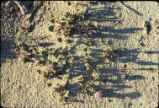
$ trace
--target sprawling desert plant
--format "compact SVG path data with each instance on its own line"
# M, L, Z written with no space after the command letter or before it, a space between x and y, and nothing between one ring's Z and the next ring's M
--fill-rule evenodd
M72 14L68 12L66 12L63 17L56 19L53 18L51 21L51 25L48 27L49 31L57 35L57 42L58 42L62 44L64 42L62 37L63 35L65 39L66 37L67 43L66 45L63 49L62 47L50 49L41 47L40 46L32 47L26 44L19 41L17 43L17 47L16 49L18 56L19 59L25 62L31 62L35 63L36 66L39 66L37 72L38 74L43 76L44 80L47 84L51 91L59 93L59 101L65 103L66 103L66 101L69 96L69 91L66 87L68 83L70 74L71 73L69 68L71 63L75 60L75 56L71 53L71 49L69 46L71 43L69 39L75 35L73 34L78 34L78 36L82 39L85 46L83 49L84 57L84 65L86 69L86 71L91 71L90 78L90 80L95 81L99 81L100 77L100 73L99 69L103 67L99 64L96 68L90 64L93 62L104 62L108 63L112 61L117 58L119 54L122 50L116 49L118 50L112 50L110 46L106 43L102 53L100 57L96 60L92 60L90 54L92 53L91 49L92 49L90 38L94 36L95 33L99 32L97 28L98 23L96 22L93 24L87 23L87 24L82 21L85 19L86 12L78 12L74 14ZM77 77L77 79L76 83L81 87L84 92L90 95L95 95L93 96L97 99L101 99L102 97L102 91L94 88L90 84L85 81L87 79L83 76L85 75L81 75ZM64 76L65 81L63 84L59 84L53 85L52 79L57 76ZM67 2L68 6L71 6L73 2L69 1L70 2Z

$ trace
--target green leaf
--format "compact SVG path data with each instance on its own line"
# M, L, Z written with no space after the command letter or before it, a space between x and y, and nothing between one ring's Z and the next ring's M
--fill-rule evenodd
M58 42L62 42L62 38L58 38Z
M62 22L61 25L64 26L65 26L66 22Z
M87 48L84 48L84 51L87 52Z
M62 47L61 47L57 49L60 50L58 51L62 50Z
M86 58L88 55L88 53L86 53L85 56Z
M38 52L36 52L36 54L41 54Z
M52 64L52 61L49 61L49 64Z
M42 51L43 58L44 57L48 57L48 51Z
M24 64L25 63L29 61L29 58L25 57L23 60Z
M66 11L65 17L68 18L70 14L67 12Z
M104 67L101 65L97 65L97 70L101 69L102 68Z
M53 67L55 67L59 64L57 62L53 62Z
M48 88L49 87L53 85L51 83L47 83Z
M51 21L51 23L54 23L55 22L53 18Z
M72 3L68 1L68 5L70 6L71 4Z
M55 58L57 58L59 55L56 53L54 53Z
M41 71L41 70L37 70L37 71L40 75Z
M64 95L63 91L61 94L60 92L60 97L63 97Z
M54 26L50 26L49 29L49 31L53 32L54 28Z
M41 72L41 70L37 70L37 72Z
M72 43L74 41L70 40L67 40L67 43Z
M87 43L83 43L88 46L89 44L89 42L85 42Z

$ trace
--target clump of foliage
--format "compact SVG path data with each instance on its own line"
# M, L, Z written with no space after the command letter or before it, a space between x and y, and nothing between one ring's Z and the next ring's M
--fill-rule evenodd
M60 19L55 20L55 30L56 34L57 34L61 35L60 34L67 36L65 37L71 37L74 33L78 33L80 36L85 37L89 37L93 35L93 33L96 33L97 31L97 30L96 26L89 24L88 25L81 22L81 20L84 20L85 13L83 12L78 13L76 14L72 14L68 12L66 12L65 15L65 17Z
M68 12L66 12L63 18L55 19L53 19L50 21L53 25L49 26L49 30L57 35L57 41L62 44L64 42L62 36L67 39L67 43L66 47L62 48L62 47L50 49L41 47L40 46L36 47L32 47L24 43L18 42L17 46L16 51L18 55L18 58L25 62L32 62L36 64L34 65L39 66L39 67L37 71L38 74L43 76L44 81L50 83L47 83L47 85L50 89L52 92L56 92L59 93L59 101L65 103L67 102L67 98L69 97L69 91L67 88L70 76L70 68L69 70L70 65L75 59L71 51L71 48L68 47L70 43L71 43L69 39L75 35L73 34L78 34L78 36L82 39L85 46L83 49L85 60L84 59L84 64L86 71L91 71L90 78L93 82L101 80L100 79L100 74L101 74L99 70L103 66L99 65L96 67L92 66L91 63L98 62L105 62L107 63L115 60L119 55L122 51L122 49L112 50L110 46L106 43L106 44L103 50L104 50L98 60L91 60L91 51L92 47L90 39L95 33L99 32L97 28L98 23L96 21L93 25L89 23L87 24L82 21L85 19L86 12L81 12L74 14L72 14ZM101 99L102 97L102 91L98 90L91 86L91 84L85 82L87 78L83 75L79 75L77 79L76 83L81 87L83 91L89 95L93 96L97 99ZM50 81L56 77L58 76L65 76L65 82L62 84L53 85L53 82L49 82ZM70 2L67 2L68 6L72 5L72 1L68 1Z

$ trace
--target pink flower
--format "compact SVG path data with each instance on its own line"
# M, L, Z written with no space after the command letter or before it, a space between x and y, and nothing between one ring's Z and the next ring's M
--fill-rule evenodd
M18 56L19 59L24 59L26 54L24 53L20 53Z
M62 34L64 34L65 30L63 29L61 29L60 32Z
M95 98L97 99L101 99L102 97L102 92L101 91L97 91L94 95Z
M57 88L53 86L50 87L51 91L53 91L53 92L57 90Z
M50 71L52 68L52 64L46 64L47 67Z
M91 35L93 34L92 31L89 30L88 33L88 35L92 36Z

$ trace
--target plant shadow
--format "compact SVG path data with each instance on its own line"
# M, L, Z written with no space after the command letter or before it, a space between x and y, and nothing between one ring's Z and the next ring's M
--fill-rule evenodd
M0 58L1 64L0 63L1 67L3 62L4 63L8 60L10 59L11 60L16 58L16 55L14 51L15 45L14 47L15 43L14 40L15 42L15 40L13 27L15 27L15 25L16 24L12 23L16 21L16 17L18 17L16 8L13 7L15 6L11 3L10 2L9 6L5 6L6 1L4 1L3 3L2 1L1 8L1 60Z
M133 86L127 85L123 82L128 81L132 81L136 80L140 81L145 79L145 77L141 75L129 75L127 74L123 79L123 74L125 73L125 69L119 69L118 67L118 63L127 63L131 62L135 63L139 65L159 65L156 63L139 60L139 58L137 58L137 54L141 53L138 49L134 49L132 50L128 49L124 49L124 51L116 61L109 63L99 63L93 62L92 65L95 69L98 65L103 65L106 67L100 69L100 79L97 81L101 82L98 85L94 84L90 86L94 87L97 90L101 90L103 94L103 97L110 98L112 98L110 97L124 99L127 97L131 99L135 99L140 97L143 95L138 91L134 91L127 93L119 92L124 90L125 89L129 89L133 88ZM90 6L83 4L84 7L85 5L88 9L87 15L85 21L91 21L91 22L95 21L99 23L108 23L108 26L98 26L100 32L90 37L91 42L95 42L94 39L98 39L102 38L109 39L128 40L128 36L126 35L132 34L137 32L141 32L144 28L126 28L116 29L115 26L117 25L121 25L122 21L120 17L122 16L120 10L121 12L121 7L117 6L119 5L114 5L117 3L107 2L100 2L92 1L91 3L90 1ZM77 63L73 62L72 67L73 67L71 71L71 79L82 74L83 76L87 78L86 82L90 80L87 76L89 77L90 76L92 72L90 71L84 71L85 69L83 61L84 61L84 56L79 56L81 57L78 57L80 61ZM78 95L78 93L80 93L82 89L76 84L73 84L69 86L70 92L70 97L74 97ZM100 49L93 49L90 51L94 54L91 55L91 59L94 60L98 58L104 50ZM99 4L103 4L106 6L98 8L92 6L98 5ZM148 51L144 53L148 53L155 54L159 52L157 51ZM135 13L141 16L143 15L140 12L136 11L131 8ZM139 70L149 70L149 68L144 68L146 69L135 69L132 71ZM73 49L80 44L80 42L75 45ZM72 99L72 102L81 102L79 101L73 101ZM94 43L95 47L98 43Z
M139 65L150 65L148 66L152 65L155 66L159 65L159 63L157 63L149 61L140 60L137 56L140 52L139 49L134 49L130 50L125 48L121 58L119 60L120 62L125 63L132 62ZM159 53L158 51L146 51L145 53L151 54L155 54Z
M2 39L1 37L1 66L3 62L4 63L7 59L11 59L11 60L15 58L15 52L12 50L14 49L12 41L9 39Z
M124 69L120 70L118 68L118 62L126 63L131 62L135 63L139 65L159 65L156 63L140 60L137 58L137 54L140 53L137 49L130 50L125 48L124 52L121 57L114 62L110 63L92 63L92 66L96 69L97 65L103 65L106 67L100 69L100 79L97 81L101 83L99 84L90 85L93 87L97 90L102 90L103 94L103 98L104 97L110 98L109 97L119 98L123 99L127 97L133 99L139 98L139 97L143 95L138 91L134 91L129 93L117 93L125 89L133 88L133 86L131 86L124 84L124 81L128 80L129 81L140 80L144 80L145 78L144 76L138 75L126 75L123 80L123 74L125 71ZM121 8L119 6L112 4L115 6L109 5L112 3L108 2L90 2L91 5L97 5L100 3L105 5L104 7L96 8L85 5L85 6L89 7L88 10L88 15L85 20L96 21L99 23L104 23L106 22L111 24L111 26L99 26L99 31L101 32L94 35L89 39L94 43L95 47L97 44L94 40L95 38L99 39L101 38L110 39L127 40L128 38L127 34L132 34L136 32L139 32L143 30L143 28L132 28L116 29L115 26L122 23L122 21L120 18L121 15L117 15L117 12L121 13L120 12ZM66 88L70 90L70 101L75 102L79 102L83 103L84 101L79 100L75 98L81 91L82 89L76 84L72 81L73 78L78 76L82 74L83 76L87 78L86 82L87 82L92 78L89 78L92 72L93 71L83 71L85 70L84 61L85 61L84 56L76 56L77 60L72 63L70 68L71 68L70 78L69 83ZM12 51L13 47L8 39L5 39L1 41L1 59L2 61L6 59L6 58L11 59L15 58L13 57L14 53ZM100 56L103 51L102 49L92 49L93 54L91 56L91 60L94 60L100 57ZM39 45L46 47L52 46L54 44L50 43L40 43ZM74 49L83 42L79 41L78 40L77 44L72 47L72 52L75 54ZM148 53L153 54L159 53L158 51L148 51L144 53ZM29 7L30 6L31 8L31 4L27 6Z

